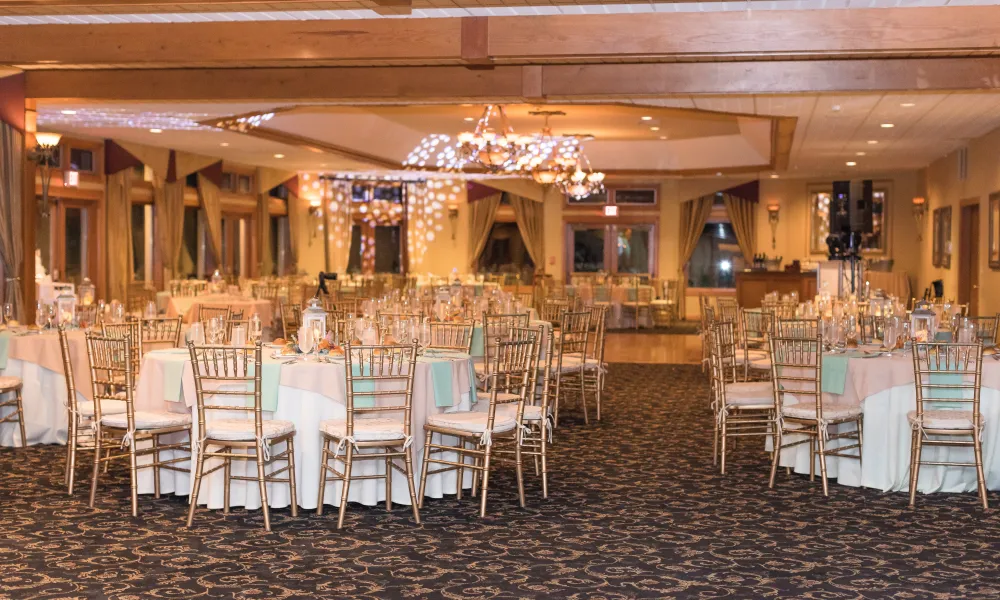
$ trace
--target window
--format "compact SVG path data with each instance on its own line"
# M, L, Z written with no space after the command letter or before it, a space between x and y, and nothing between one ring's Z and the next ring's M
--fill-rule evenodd
M510 273L522 272L524 270L534 271L535 266L528 252L516 223L495 223L492 227L489 239L478 261L479 271L495 273L499 272Z
M237 187L236 191L240 193L247 194L251 193L252 184L252 178L248 175L238 175L237 180Z
M358 274L362 272L362 234L360 225L353 225L351 231L351 240L348 260L347 273Z
M185 179L185 186L192 188L198 188L198 175L196 171L187 175Z
M401 273L401 226L395 225L393 226L375 226L374 231L374 242L375 248L374 267L376 273Z
M651 273L651 251L650 244L652 239L650 226L621 226L616 228L616 272L621 273Z
M597 194L593 194L583 198L577 199L567 195L567 202L571 205L602 205L608 203L608 191L606 190Z
M613 189L613 200L615 204L622 205L655 205L657 200L657 190L654 188L631 188L627 189Z
M832 195L832 191L828 189L815 189L810 192L810 252L814 254L821 254L826 255L828 251L826 240L830 232L829 226ZM872 233L864 236L862 240L862 252L869 254L881 254L887 251L886 233L887 221L888 191L884 188L875 188L872 194Z
M71 148L70 153L70 169L85 172L93 172L94 170L93 151L76 148Z
M636 224L620 224L603 226L584 224L569 225L567 238L569 257L566 265L571 268L569 276L573 273L592 273L603 272L612 274L619 273L651 274L655 273L655 225L651 223L638 223Z
M181 279L192 277L198 275L199 257L199 248L200 244L199 233L202 228L200 223L199 210L193 207L186 207L184 211L183 226L183 241L178 270L174 277Z
M131 226L133 257L133 279L136 281L146 281L145 257L146 241L146 206L141 204L133 204L131 207Z
M229 191L233 191L235 186L234 183L235 179L235 175L233 173L223 172L222 174L220 188L222 190Z
M605 270L605 227L586 228L582 227L573 227L572 236L573 272L599 272Z
M84 277L88 276L87 268L88 262L87 252L89 248L88 237L89 228L87 219L89 211L83 208L75 207L66 207L65 212L65 272L62 279L69 282L80 283Z
M743 268L743 259L731 224L727 222L706 223L688 265L688 286L696 288L735 288L734 272Z

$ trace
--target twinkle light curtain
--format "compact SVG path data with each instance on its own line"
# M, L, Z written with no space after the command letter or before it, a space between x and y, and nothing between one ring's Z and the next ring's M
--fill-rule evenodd
M24 257L21 229L22 207L22 166L24 147L24 135L10 124L0 122L0 252L5 276L11 278L20 276ZM16 314L22 319L26 316L24 311L22 287L15 281L9 284L5 283L5 299L14 305Z
M328 223L325 224L324 239L330 250L330 263L327 269L342 273L346 272L349 263L352 238L353 220L352 185L351 181L335 180L329 182L328 192L324 197L324 202L328 202Z
M123 301L127 298L128 284L132 281L133 269L133 246L131 220L131 192L133 177L133 168L126 168L107 176L106 191L107 224L106 233L107 263L107 291L109 299Z
M682 203L680 213L679 240L679 267L678 271L679 293L679 314L683 316L685 312L685 291L687 287L687 281L685 270L697 245L712 209L714 195L707 195L700 198Z
M544 205L540 202L512 194L507 194L514 211L517 225L529 254L537 269L544 267Z

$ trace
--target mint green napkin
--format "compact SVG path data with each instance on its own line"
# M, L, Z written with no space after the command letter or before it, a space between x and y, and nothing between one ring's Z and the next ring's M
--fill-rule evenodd
M277 407L280 383L280 376L282 365L280 362L262 362L261 385L261 395L262 411L275 412ZM255 364L249 363L247 371L248 376L253 376L255 373ZM247 405L252 407L254 399L251 397L247 399ZM247 387L247 391L252 393L253 384L248 382Z
M452 365L450 360L437 360L423 356L419 361L430 365L432 384L434 392L435 402L435 406L440 407L454 407L452 377Z
M940 330L935 333L935 341L942 342L952 342L952 335L951 331L944 330L944 331Z
M0 332L0 369L4 369L7 367L9 346L10 339L14 335L8 331Z
M954 399L961 398L965 390L961 388L930 388L926 390L926 397L932 399ZM935 385L956 384L960 385L963 381L963 375L957 373L938 372L930 374L929 383ZM935 360L930 365L932 369L938 368ZM962 366L953 364L954 370L958 370ZM954 408L945 406L936 408Z
M845 388L849 359L854 358L859 358L863 354L856 352L848 352L841 354L824 354L822 358L822 371L821 392L830 394L843 395Z
M475 326L473 332L471 350L471 355L474 357L481 357L485 356L485 347L483 333L483 328L480 326Z
M371 408L375 406L375 396L367 395L375 391L375 382L370 380L358 381L353 387L354 395L354 406L357 408ZM363 375L362 372L362 365L358 363L352 363L352 377L371 376L370 368L365 367Z
M466 361L468 370L470 389L470 401L473 405L477 404L478 400L477 377L475 370L473 361L471 360Z
M182 380L184 368L188 362L185 358L181 357L179 352L163 351L163 354L170 354L175 355L166 360L161 361L163 369L164 396L167 401L177 402L183 400L182 385Z

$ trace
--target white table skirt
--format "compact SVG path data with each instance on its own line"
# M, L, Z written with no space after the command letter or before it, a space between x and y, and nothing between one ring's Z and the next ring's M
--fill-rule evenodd
M862 402L864 416L863 427L864 439L863 460L827 456L828 477L836 479L839 484L855 487L863 486L884 491L908 491L911 431L906 414L916 408L916 392L913 384L890 388L869 397ZM983 387L981 393L981 408L985 421L983 440L984 468L988 490L1000 490L1000 445L996 442L1000 433L1000 391ZM949 493L971 492L977 489L976 473L974 467L956 467L924 465L921 469L917 488L922 493L944 492ZM923 460L962 462L973 462L972 448L946 448L925 446L922 452ZM791 467L799 474L809 474L809 444L803 444L783 451L779 463L783 467ZM853 430L853 424L839 425L839 430ZM815 466L815 474L820 474L818 457ZM841 440L842 444L851 444L850 440Z
M67 391L64 375L42 367L34 363L13 359L9 359L3 375L22 377L23 384L22 396L26 433L28 444L65 444L67 439L67 411L66 407ZM20 446L19 426L16 422L0 423L0 447ZM14 407L6 407L0 410L0 416L5 416L14 411ZM78 392L78 401L87 400Z

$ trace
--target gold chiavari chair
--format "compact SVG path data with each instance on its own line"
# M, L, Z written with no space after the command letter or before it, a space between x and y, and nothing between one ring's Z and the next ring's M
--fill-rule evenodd
M301 326L302 318L301 305L293 304L279 300L279 312L281 317L283 337L289 340L291 335L296 334Z
M131 350L130 355L132 363L131 376L133 385L137 382L139 371L141 364L144 346L142 337L143 331L140 320L129 316L125 321L117 323L106 323L102 324L102 335L105 337L128 340ZM125 381L121 381L118 385L123 385Z
M27 446L27 441L24 417L22 391L23 383L21 378L16 376L0 376L0 410L8 408L12 408L11 412L0 417L0 424L10 422L18 422L21 444L22 448Z
M589 313L588 325L589 329L588 343L582 363L578 357L572 354L563 358L562 363L563 367L571 370L581 366L583 372L583 379L584 393L593 393L595 400L595 409L597 420L601 420L602 393L604 388L606 371L606 366L604 362L604 350L608 307L600 305L584 306L582 311ZM575 381L569 385L575 388Z
M585 423L589 424L586 396L587 387L586 378L586 357L590 336L590 311L564 312L560 328L560 335L556 341L554 425L558 427L560 407L566 392L579 392Z
M742 357L741 363L744 370L744 381L750 380L752 375L755 379L761 377L766 379L771 369L771 363L767 341L773 330L775 317L772 313L763 310L743 309L741 313L742 330L740 338L742 345L741 351ZM724 316L723 321L728 321Z
M638 330L641 317L645 314L652 322L652 312L653 290L652 286L641 284L639 276L632 279L632 285L626 290L629 296L626 302L622 303L622 309L623 315L631 315L633 322L633 328Z
M141 351L143 355L150 350L166 348L179 348L182 329L182 317L160 317L158 318L143 318L140 323L141 333L140 337Z
M652 322L654 326L670 326L679 319L679 308L678 304L679 286L677 280L657 280L654 289L659 290L660 296L651 301Z
M428 348L447 350L455 350L471 354L474 329L474 321L465 322L429 322L431 340Z
M103 315L101 313L97 304L91 304L89 305L81 305L76 308L76 316L78 324L82 328L86 328L100 326Z
M526 309L535 307L535 296L533 288L531 291L525 291L519 290L513 294L516 302L518 302Z
M224 479L224 515L230 512L230 480L257 481L266 531L272 530L266 483L287 483L290 487L291 516L298 515L295 479L294 443L295 427L290 420L264 420L262 408L262 352L260 343L253 346L198 346L188 342L194 376L200 438L197 446L195 477L186 526L192 527L202 478L222 468ZM232 475L232 460L255 461L257 468L256 477ZM205 461L214 458L222 459L222 463L205 471ZM266 466L277 461L286 463L284 467L265 473ZM252 418L231 418L233 412L252 413ZM274 446L285 443L284 451L274 454ZM213 418L221 412L224 418Z
M231 306L216 306L200 305L199 308L197 320L203 322L203 323L216 318L220 318L224 321L230 318L232 311Z
M712 406L715 416L713 447L713 464L720 464L720 473L725 475L727 448L727 438L753 437L774 437L775 419L775 406L771 382L738 382L736 375L736 361L735 328L733 323L726 321L713 324L711 328L710 354L711 386L713 398Z
M699 333L702 351L702 371L706 373L709 368L710 326L714 320L715 314L715 310L711 305L711 299L707 296L699 294L698 298L700 322Z
M795 318L786 319L780 318L775 321L776 332L776 336L783 337L813 339L819 335L820 331L819 327L820 323L819 319Z
M916 390L916 410L907 414L912 431L909 490L909 506L914 507L920 468L925 465L974 467L976 469L978 494L983 510L988 508L987 491L984 473L982 439L984 420L980 409L983 345L979 342L972 344L914 343L913 361ZM973 447L974 463L923 460L923 446L950 447Z
M985 347L991 347L997 344L998 321L1000 321L1000 315L984 316L966 317L975 325L976 331L976 339L981 340Z
M462 487L464 469L471 469L474 474L473 495L478 491L480 498L480 516L485 518L491 461L494 443L505 437L511 438L514 443L514 457L520 504L525 507L522 448L517 442L521 434L525 401L528 394L533 392L537 376L537 332L528 339L517 341L498 341L492 356L493 363L489 369L489 403L486 411L466 411L429 415L424 428L425 434L424 457L419 495L422 509L428 475L457 470L457 489ZM456 452L459 456L457 461L447 460L440 455L447 452ZM444 436L453 436L459 439L457 446L446 445ZM517 407L512 411L498 408L509 403ZM433 434L438 434L441 442L433 443ZM430 464L442 465L433 471L429 471Z
M77 396L74 372L67 331L64 326L59 326L58 331L63 369L67 390L67 400L66 404L68 429L67 441L66 480L68 495L73 495L75 484L76 457L80 450L94 450L92 425L95 417L95 401L80 401ZM103 414L118 414L125 413L127 409L125 400L103 400L101 407Z
M342 346L351 341L356 337L352 321L341 317L338 317L336 313L331 313L327 312L327 331L333 333L333 342L338 345Z
M128 337L116 338L86 334L94 402L94 456L89 505L94 508L101 465L117 460L128 459L130 475L131 515L138 516L137 470L151 467L154 477L154 496L159 499L159 476L161 468L188 473L190 468L178 468L176 463L190 461L191 419L190 414L153 411L137 411L134 404L133 357L133 345ZM107 404L123 400L125 404L125 412L110 414L103 409ZM188 441L163 443L160 436L187 433ZM166 451L183 452L187 455L161 461L161 453ZM151 462L139 464L138 458L152 456ZM151 446L138 447L139 442L151 441ZM116 391L123 381L123 392ZM125 451L115 451L117 445Z
M720 296L716 298L716 313L719 319L725 321L731 321L734 323L740 323L740 308L736 301L735 297L725 296Z
M376 319L383 327L387 327L392 323L396 321L403 320L414 322L420 322L422 319L422 313L393 313L377 311L376 314Z
M229 316L229 320L246 320L247 318L245 315L245 309L236 310L231 308Z
M805 443L810 444L810 480L814 479L814 455L818 454L824 496L828 496L826 457L831 456L861 460L863 443L863 413L859 405L824 402L822 394L822 336L810 339L775 337L770 338L773 390L778 416L769 487L773 489L781 451ZM828 428L847 423L855 423L855 431L831 433ZM786 435L805 438L785 444ZM828 447L829 442L840 444L841 439L853 443Z
M561 299L545 298L540 305L540 320L546 321L557 327L561 321L562 314L571 310L571 305L569 299Z
M129 313L140 315L145 314L146 308L151 301L155 306L156 298L156 292L152 290L143 287L130 289L128 291L126 308Z
M860 341L864 344L870 344L877 340L882 340L884 336L884 331L885 317L881 316L869 315L859 317L860 333Z
M331 475L341 482L338 529L342 528L347 508L351 481L384 478L386 510L391 510L392 478L394 471L402 472L406 478L415 523L420 524L419 502L415 493L413 470L411 425L413 382L418 347L415 342L407 345L367 346L347 346L345 350L347 381L347 419L326 420L319 424L323 443L317 513L322 516L327 482ZM372 460L384 461L385 474L359 475L354 472L355 462ZM343 464L343 471L336 469L337 460ZM370 448L373 452L360 452Z
M276 300L278 296L279 286L277 282L273 281L253 283L251 289L251 293L255 299Z
M489 383L489 369L493 362L493 350L499 341L509 339L510 331L516 327L529 327L529 313L509 313L505 314L495 313L484 313L482 319L483 326L484 358L482 362L475 363L474 367L482 387Z

